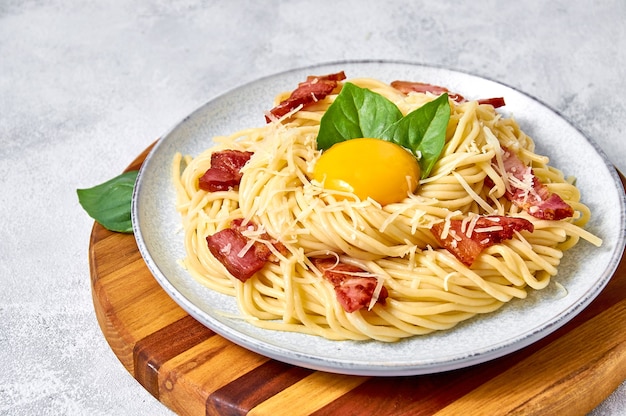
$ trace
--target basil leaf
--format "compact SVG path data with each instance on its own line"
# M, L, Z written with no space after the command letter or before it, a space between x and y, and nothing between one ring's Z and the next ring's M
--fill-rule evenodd
M317 139L318 149L324 150L339 142L355 138L379 138L386 128L402 118L402 114L395 104L384 97L368 89L359 87L350 83L346 83L332 105L327 109L320 122L320 127Z
M448 95L444 93L436 99L411 112L397 122L391 125L385 130L380 138L400 145L412 151L418 158L421 170L421 179L427 177L440 155L445 144L445 136L450 116L450 109Z
M111 231L126 233L132 233L131 210L131 203L134 184L138 174L138 170L132 170L124 173L99 185L86 189L77 189L77 193L80 204L89 216L106 228Z

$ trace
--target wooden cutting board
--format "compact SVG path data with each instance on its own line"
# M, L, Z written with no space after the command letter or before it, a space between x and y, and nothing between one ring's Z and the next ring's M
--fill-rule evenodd
M181 415L433 415L524 415L535 414L584 415L595 407L626 379L626 260L622 259L618 269L608 285L596 300L571 322L537 343L499 359L468 368L437 374L406 377L380 377L346 376L305 369L263 357L231 343L194 320L166 294L152 276L141 256L132 235L110 232L95 223L91 235L89 253L93 300L98 321L105 337L119 360L141 385L165 405ZM148 148L127 169L138 169L148 152Z

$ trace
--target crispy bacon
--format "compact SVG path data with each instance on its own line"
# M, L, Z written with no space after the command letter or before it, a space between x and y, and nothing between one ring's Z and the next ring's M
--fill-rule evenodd
M448 89L444 87L426 83L409 81L403 81L398 80L391 82L391 86L396 89L405 94L412 92L425 93L430 93L436 95L440 95L447 92L449 96L452 100L460 103L465 101L465 98L459 94L454 93L450 93Z
M279 118L287 114L301 105L305 107L310 104L314 103L324 98L332 92L337 87L338 83L346 78L344 71L336 73L320 76L308 76L306 81L299 83L297 88L293 91L289 97L273 108L270 112L275 118ZM271 117L266 116L266 122L271 122Z
M483 250L495 244L499 244L503 241L512 238L515 231L526 230L533 233L534 228L533 224L526 219L513 217L492 215L486 216L478 217L474 224L471 220L450 220L450 226L447 233L444 237L445 222L434 224L430 230L439 243L451 253L460 261L470 267Z
M231 223L231 228L235 229L241 233L245 236L246 232L253 233L257 231L258 227L256 224L250 221L246 221L242 218L235 218ZM285 246L281 242L277 240L272 238L268 233L264 232L258 234L258 239L266 241L270 243L280 254L286 255L288 251ZM262 245L267 248L267 245L262 243L257 243ZM270 255L269 260L273 261L272 255Z
M206 238L209 250L218 261L223 264L231 275L243 282L247 280L264 267L267 262L273 260L273 253L266 243L258 241L254 241L248 249L245 249L251 240L245 234L246 231L256 231L256 225L250 222L246 223L241 219L237 219L232 222L230 227L217 232L211 235ZM268 234L262 233L258 238L269 242L280 252L285 254L286 250L282 243L272 240Z
M350 313L364 308L368 308L371 302L378 284L378 280L373 276L368 276L366 271L358 267L344 263L338 263L332 258L313 258L312 261L316 268L322 273L323 277L331 283L334 287L337 299L340 304L346 312ZM386 288L382 285L376 301L384 305L388 296L388 292Z
M477 100L479 104L483 104L490 105L496 108L502 107L506 105L505 101L503 97L491 97L493 98L479 99Z
M454 102L461 103L468 101L463 96L457 93L450 92L447 88L431 84L419 82L405 81L396 80L391 83L391 86L396 89L405 94L410 92L429 93L436 95L440 95L447 92L449 96ZM494 97L493 98L489 98L477 100L479 104L486 104L491 105L495 108L501 107L505 105L504 97Z
M216 152L211 155L211 166L203 175L199 180L199 187L204 190L212 192L229 190L239 185L242 175L240 171L249 160L253 153L252 152L233 150L226 150Z
M562 199L558 194L550 192L546 185L542 184L534 174L531 167L527 166L510 150L503 148L503 153L502 157L504 168L508 177L510 186L505 195L509 200L526 211L531 215L537 218L547 220L559 220L573 216L574 212L573 208ZM497 167L497 162L493 162Z

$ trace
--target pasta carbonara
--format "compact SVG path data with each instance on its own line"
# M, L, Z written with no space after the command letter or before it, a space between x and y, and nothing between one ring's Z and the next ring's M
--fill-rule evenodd
M361 78L337 83L332 92L313 102L298 106L279 118L268 114L269 123L213 139L214 145L195 157L178 154L172 164L177 197L176 206L181 215L187 256L181 262L191 275L209 288L235 297L243 319L264 329L309 333L334 340L376 340L388 342L450 328L476 315L493 312L514 298L525 298L530 289L544 289L556 273L563 254L581 239L600 246L601 240L583 229L591 212L581 201L579 190L561 171L549 165L548 157L534 153L534 143L513 119L501 116L492 104L449 97L450 113L443 150L428 176L420 179L416 190L407 192L401 200L383 205L376 200L325 187L323 181L312 179L313 168L325 151L318 150L316 140L323 115L347 82L388 98L404 116L440 96L436 92L408 92L376 79ZM236 254L241 258L254 245L267 247L264 266L243 281L235 277L220 259L212 253L206 238L234 226L244 245ZM211 167L212 154L237 150L250 156L241 168L238 182L224 190L210 191L199 188L199 180ZM555 220L532 216L534 207L516 203L515 198L529 201L528 194L533 192L533 179L550 195L556 194L573 209L571 217ZM338 264L337 274L374 279L367 303L350 312L338 299L338 287L345 283L324 274ZM469 264L459 259L449 248L481 232L496 234L504 228L501 219L516 219L530 226L512 229L507 236L485 247ZM515 175L507 165L506 152L532 170L532 177ZM291 93L282 93L275 98L275 105L285 101ZM234 247L229 243L218 248L225 254ZM477 221L483 217L491 221L487 226Z

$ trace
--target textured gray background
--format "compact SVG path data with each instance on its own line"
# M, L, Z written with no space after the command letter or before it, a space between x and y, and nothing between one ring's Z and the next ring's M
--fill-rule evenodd
M0 414L121 414L154 415L171 413L151 396L123 369L103 338L95 318L91 299L87 250L92 221L79 207L74 189L93 186L117 174L149 144L195 108L217 95L264 75L321 62L365 58L406 60L465 71L503 82L524 91L556 109L608 153L610 160L626 173L626 1L507 2L489 1L265 1L117 1L83 2L75 0L26 1L2 0L0 6L0 363ZM626 383L596 410L593 415L618 415L626 405Z

